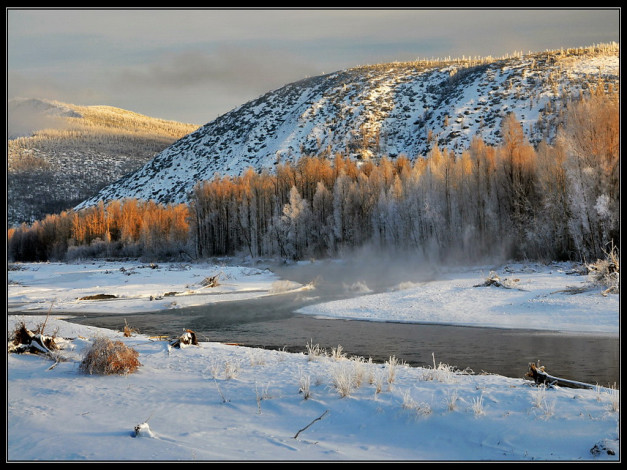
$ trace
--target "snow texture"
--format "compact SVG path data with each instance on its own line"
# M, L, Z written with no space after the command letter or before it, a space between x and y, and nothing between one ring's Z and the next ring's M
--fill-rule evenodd
M8 315L8 333L22 320L32 329L43 322L51 300L56 300L44 333L55 332L63 349L55 353L57 363L42 355L7 354L7 461L459 461L620 461L618 390L600 387L584 389L538 387L526 379L463 372L434 360L434 367L410 367L392 360L378 365L363 358L285 352L206 342L175 349L165 340L138 334L125 338L121 332L74 324L53 313L58 308L77 313L116 305L115 312L175 308L148 298L184 286L195 292L204 276L216 273L216 265L178 265L148 266L98 262L87 264L18 264L8 271L8 304L12 311L19 307L41 315ZM341 304L336 302L312 307L310 313L385 321L424 321L529 327L529 322L576 331L602 331L611 335L618 335L619 295L601 296L598 288L577 294L562 291L588 284L585 276L571 274L566 265L556 264L548 266L509 265L498 270L501 280L513 288L478 287L490 273L480 268L449 270L442 279L419 285L404 285L387 293L367 294ZM102 336L121 341L138 351L142 367L128 375L89 375L79 372L79 363L95 339ZM174 299L194 298L194 303L242 295L267 295L276 278L268 271L221 265L223 293L213 297L188 294ZM119 296L111 301L76 301L74 297L105 292Z

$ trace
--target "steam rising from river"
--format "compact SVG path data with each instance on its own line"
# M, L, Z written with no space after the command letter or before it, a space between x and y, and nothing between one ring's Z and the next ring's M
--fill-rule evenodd
M315 287L316 294L322 297L343 297L378 292L405 289L421 283L437 279L441 276L442 267L430 262L415 254L409 253L394 253L365 248L346 253L342 258L334 259L304 261L276 265L271 269L281 278L297 282L304 285L310 284Z

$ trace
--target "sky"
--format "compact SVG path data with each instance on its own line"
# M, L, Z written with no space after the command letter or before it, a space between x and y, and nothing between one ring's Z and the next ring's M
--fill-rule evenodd
M433 58L490 56L499 57L516 52L534 52L620 41L620 8L588 9L304 9L243 8L217 9L110 9L10 8L6 10L7 100L17 97L51 99L77 105L111 105L154 117L201 125L265 93L301 79L363 65Z

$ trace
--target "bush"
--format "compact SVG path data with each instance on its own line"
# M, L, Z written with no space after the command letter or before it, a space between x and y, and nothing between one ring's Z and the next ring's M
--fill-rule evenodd
M605 289L603 293L606 295L609 293L620 294L620 255L618 249L612 245L610 252L605 252L606 256L605 259L599 259L594 263L588 264L588 276L592 284L599 286Z
M141 364L138 359L139 352L125 345L120 341L112 341L103 337L99 337L95 341L83 360L80 365L80 370L85 373L106 375L115 374L126 374L135 372Z

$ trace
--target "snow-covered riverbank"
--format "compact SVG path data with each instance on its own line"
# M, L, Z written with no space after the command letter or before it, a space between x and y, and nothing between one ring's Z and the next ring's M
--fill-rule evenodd
M23 320L31 330L43 322L51 304L53 308L44 332L68 339L59 354L63 361L56 364L42 356L8 354L7 359L7 460L243 460L552 460L619 460L619 391L612 389L538 388L528 380L460 372L434 358L434 367L418 368L395 363L373 364L366 358L347 357L337 350L315 355L264 350L207 342L177 350L166 341L138 334L126 338L120 332L73 324L55 315L55 311L79 312L84 308L119 312L175 308L191 302L225 300L232 296L276 295L303 284L290 283L263 269L206 265L86 264L24 264L8 272L8 305L41 315L8 315L8 334ZM480 268L446 272L439 280L419 285L400 285L393 291L309 307L308 314L377 320L459 322L473 324L534 324L572 331L590 331L619 335L619 295L601 296L599 288L572 295L573 290L587 286L586 277L570 274L567 265L535 266L510 266L497 272L513 288L473 287L483 282L490 272ZM118 340L137 350L142 366L134 373L123 376L85 375L78 366L95 338L102 336ZM199 283L221 272L222 294ZM102 294L116 295L112 300L78 301L79 297ZM145 432L134 438L134 427L146 422Z
M602 289L591 285L587 276L579 274L571 263L554 263L549 265L533 264L508 264L494 271L488 267L460 268L438 268L437 277L427 282L400 282L386 291L372 294L366 280L349 280L345 288L357 297L318 304L301 309L299 313L342 319L425 323L547 330L619 335L619 295L601 295ZM8 275L7 300L9 312L46 313L50 308L58 312L105 312L109 314L169 310L218 302L234 301L309 289L315 297L315 278L303 283L281 278L268 269L205 263L177 263L145 264L137 262L91 261L84 263L23 263L11 265ZM505 287L479 287L490 275L496 275ZM211 280L217 281L215 285L205 285Z
M126 261L91 261L83 263L20 263L11 265L8 275L8 311L46 312L52 306L55 311L70 312L97 312L122 313L154 311L187 307L216 302L239 300L280 293L304 287L281 279L266 269L205 263L169 263L161 264Z
M387 292L313 305L300 309L299 313L343 319L416 323L432 323L469 326L545 330L619 335L619 295L602 296L602 288L592 286L585 275L577 274L570 264L556 263L551 265L527 264L511 264L494 271L484 267L461 269L443 269L436 280L418 283L404 282ZM501 287L485 286L486 279L499 279ZM367 284L361 287L367 292Z

